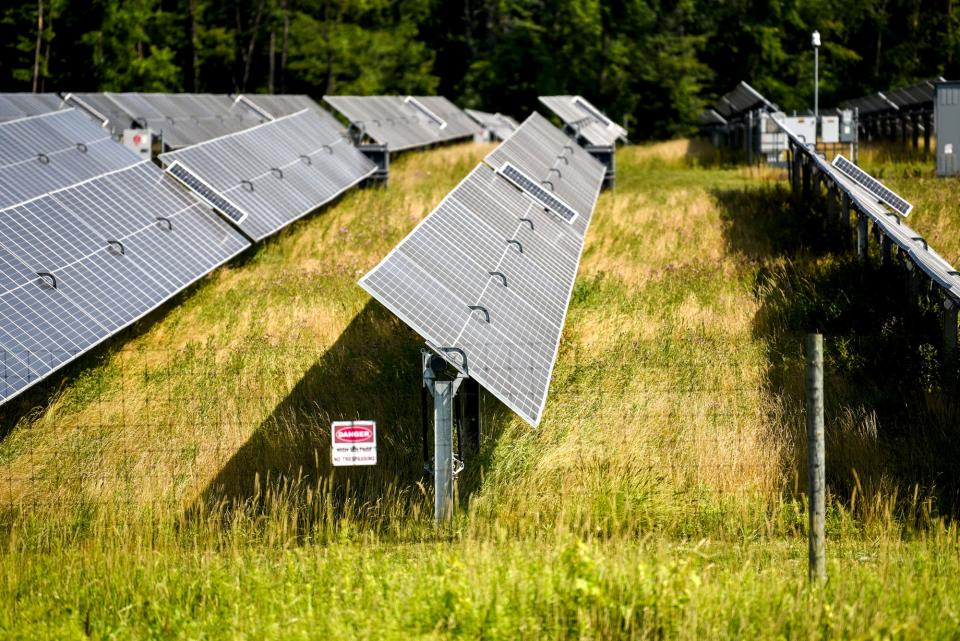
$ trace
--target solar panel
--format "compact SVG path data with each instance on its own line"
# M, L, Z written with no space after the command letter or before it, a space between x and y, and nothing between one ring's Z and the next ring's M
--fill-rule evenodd
M71 94L110 118L115 135L134 125L149 129L161 137L165 145L170 148L180 148L246 129L258 124L263 120L248 109L234 108L233 100L226 95L208 94L122 93L107 93L101 94Z
M53 93L0 93L0 122L48 113L59 110L62 106L62 102L59 96Z
M362 278L359 285L432 344L445 349L457 366L531 424L536 426L541 419L584 238L560 218L544 211L540 204L486 165L477 166L382 262Z
M0 123L0 208L35 198L44 194L107 172L133 165L141 161L136 153L113 140L109 132L95 123L87 116L73 109L66 110Z
M553 195L578 214L571 226L582 236L585 232L602 184L606 170L604 166L541 115L533 112L509 138L490 153L484 161L499 171L508 163L536 181L548 188Z
M235 99L241 101L250 108L255 109L259 113L265 115L265 119L273 119L293 114L308 108L317 113L327 125L337 130L345 138L348 130L334 117L309 96L301 94L244 94Z
M462 138L472 137L480 132L480 128L473 119L453 103L443 96L409 96L408 98L421 104L445 123L442 134L443 140L454 140Z
M351 122L357 130L377 143L387 145L390 151L400 151L473 136L479 129L474 121L457 107L441 96L325 96L324 100Z
M498 113L491 113L469 109L464 109L465 113L470 116L473 120L490 133L493 138L500 141L506 140L511 135L513 131L519 128L519 123L511 117Z
M561 200L554 196L538 183L519 170L508 162L497 171L534 199L541 203L545 209L552 211L568 223L572 223L578 214L573 209Z
M536 113L461 182L382 262L362 278L359 285L417 332L449 360L532 425L537 425L541 418L583 244L604 173L602 165ZM582 197L575 206L558 196L561 184L568 192ZM554 192L545 188L541 180L556 182Z
M166 179L159 168L145 161L0 210L0 375L0 400L5 402L141 317L250 245L225 222Z
M429 109L421 102L412 96L407 96L403 101L415 109L431 123L442 129L446 127L447 123Z
M305 110L293 115L279 118L244 131L159 156L168 171L229 218L249 237L258 240L266 237L331 200L374 173L377 167L364 156L314 111Z
M838 154L833 161L833 166L853 180L878 199L891 207L894 211L903 216L907 216L912 209L912 205L843 156Z

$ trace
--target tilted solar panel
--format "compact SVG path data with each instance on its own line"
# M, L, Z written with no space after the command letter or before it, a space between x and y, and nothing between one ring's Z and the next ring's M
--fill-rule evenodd
M539 100L554 113L581 138L591 145L606 146L614 145L620 139L626 139L627 132L581 96L561 95L557 96L540 96Z
M162 137L163 143L170 148L180 148L246 129L261 123L262 119L247 109L234 108L233 100L225 95L209 94L117 93L100 94L112 108L108 109L102 100L93 99L99 94L75 94L103 112L109 111L113 120L127 120ZM125 124L120 130L131 125Z
M519 123L511 117L498 113L490 113L476 110L464 109L465 113L486 130L497 140L501 141L505 140L519 127Z
M140 159L136 153L113 140L109 131L98 125L86 115L74 109L66 109L51 113L0 123L0 208L31 199L86 179L138 163Z
M480 131L472 119L442 96L325 96L324 100L345 117L360 131L377 143L387 145L391 151L400 151L468 137Z
M443 96L407 96L408 104L421 104L433 114L446 122L440 137L444 140L454 140L473 136L480 132L480 128L473 119L453 103Z
M571 149L570 140L541 117L531 116L512 137L487 157L496 170L483 163L472 171L383 261L361 279L360 285L478 383L535 427L541 420L583 244L604 171L582 148ZM591 185L592 200L581 201L582 212L572 209L531 179L547 173L560 184ZM550 170L561 158L570 158L561 176Z
M301 94L244 94L236 97L234 101L241 101L268 119L274 119L296 113L305 109L313 110L331 127L340 132L342 136L346 136L347 132L346 128L334 117L309 96Z
M59 110L62 106L62 100L57 94L51 93L0 93L0 122L38 115Z
M159 158L169 172L234 221L243 232L253 239L262 239L328 202L374 173L377 167L312 110L305 110L255 127L181 150L162 154Z
M485 165L480 165L374 269L362 278L360 285L424 338L437 346L459 350L467 359L457 363L471 377L532 425L540 423L583 240L568 224L548 212Z
M112 335L126 327L250 245L248 241L213 213L167 179L161 170L149 162L142 162L0 210L0 375L0 401L8 400Z

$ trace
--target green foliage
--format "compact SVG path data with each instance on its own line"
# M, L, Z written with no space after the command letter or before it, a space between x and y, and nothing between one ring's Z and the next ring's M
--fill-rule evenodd
M926 0L868 0L857 4L835 0L621 0L462 0L232 0L224 4L205 0L93 0L45 0L41 47L37 56L38 1L16 0L0 9L0 89L31 90L36 64L40 90L179 90L220 92L259 91L357 94L439 92L465 105L522 116L538 106L538 94L582 93L628 126L637 140L689 133L702 106L743 79L789 111L811 108L813 54L809 44L810 31L818 29L824 38L821 50L821 104L829 106L844 98L937 75L956 76L960 70L960 13L953 4Z

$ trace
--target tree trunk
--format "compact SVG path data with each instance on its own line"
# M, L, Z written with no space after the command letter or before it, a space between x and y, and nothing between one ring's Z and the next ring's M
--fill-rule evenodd
M37 27L33 79L32 90L34 93L38 92L39 87L41 51L42 45L44 26L44 7L43 0L38 0L37 23Z
M285 94L287 89L286 78L286 73L288 57L289 28L290 24L288 0L283 0L283 33L280 72L280 81L281 91Z
M257 12L252 27L249 43L244 58L244 72L241 87L241 93L246 91L253 60L259 28L266 2L266 0L261 0L258 5Z
M192 78L191 90L198 93L199 87L199 75L200 71L199 66L198 25L197 16L197 0L189 0L189 7L190 29L191 54Z
M269 55L269 64L268 87L268 94L274 94L275 70L275 60L276 56L275 51L276 36L275 31L272 27L270 32Z
M52 43L51 45L52 38L45 38L42 71L40 82L40 92L46 92L45 82L50 72L50 62ZM52 32L53 23L53 12L48 15L47 26Z

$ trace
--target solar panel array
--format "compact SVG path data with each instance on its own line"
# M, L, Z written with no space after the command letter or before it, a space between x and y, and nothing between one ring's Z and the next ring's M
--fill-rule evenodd
M770 113L779 111L779 107L768 100L747 83L742 81L735 88L717 99L711 108L707 109L698 116L698 122L703 128L715 131L726 128L735 123L742 123L745 117L752 112L758 110Z
M881 92L877 92L841 103L842 107L849 109L857 108L861 116L871 116L889 112L932 111L935 97L935 83L945 81L941 76L912 85Z
M372 174L377 168L321 117L313 111L306 110L182 150L161 154L160 159L167 171L232 220L249 237L256 240L262 239L333 199Z
M0 208L28 200L101 174L133 165L141 161L137 154L112 140L109 131L99 126L84 114L71 108L41 115L0 123Z
M345 117L361 134L380 144L386 145L390 151L401 151L466 138L478 133L480 129L473 120L445 98L438 96L325 96L324 100Z
M101 94L87 93L70 94L109 118L111 130L117 136L125 129L135 126L146 128L161 136L165 145L174 149L184 147L249 128L263 122L252 111L234 106L233 100L226 95L210 94L122 93L105 92Z
M491 113L469 109L464 109L465 113L490 134L493 139L500 141L506 140L519 126L519 123L511 117L500 113Z
M248 246L248 242L212 212L163 177L161 170L146 160L0 210L0 368L0 401L8 400L115 333L122 330Z
M61 108L62 100L57 94L51 93L0 93L0 122L38 115L55 111Z
M583 243L605 172L603 166L538 114L532 114L512 136L475 168L383 261L361 279L360 285L472 378L535 427L541 419ZM544 204L531 187L547 188L553 196L562 194L576 214L573 225ZM512 167L538 183L523 189L504 176ZM574 203L565 197L570 194L580 196Z
M540 96L539 100L556 115L581 138L591 145L602 146L614 146L618 140L626 140L627 131L611 120L582 96L559 95L557 96Z
M876 194L865 186L822 158L805 144L785 123L777 119L776 124L787 134L797 153L805 154L809 162L813 163L819 171L849 196L852 206L873 222L877 228L909 257L911 261L939 287L957 303L960 304L960 273L925 241L920 234L904 223L902 216L889 210L880 202Z

